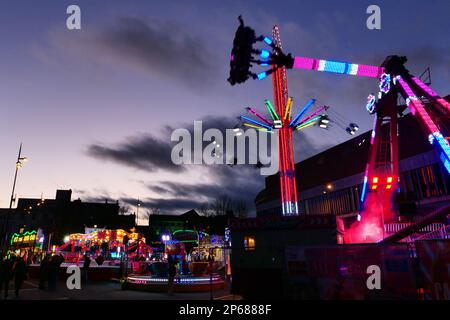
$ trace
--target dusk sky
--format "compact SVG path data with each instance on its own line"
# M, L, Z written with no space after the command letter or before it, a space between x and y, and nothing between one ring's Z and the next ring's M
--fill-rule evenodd
M374 65L380 65L386 56L395 54L408 56L407 69L418 76L429 66L432 72L432 88L443 96L450 94L450 4L449 0L435 1L213 1L32 1L1 1L0 20L0 207L8 207L19 143L23 141L23 154L30 159L20 171L16 191L18 197L54 197L56 189L73 189L73 199L102 201L106 198L135 206L138 196L146 207L159 207L162 213L179 214L223 194L246 200L253 211L253 199L264 186L264 178L252 167L202 166L175 167L170 161L172 128L192 129L194 120L203 120L206 127L231 127L237 122L236 118L248 105L263 111L265 99L273 97L270 79L232 86L227 82L230 52L239 13L260 34L270 35L274 23L280 26L284 51L303 56ZM292 69L288 74L289 93L294 99L295 111L311 97L331 107L346 118L359 124L361 133L371 129L372 117L365 109L367 94L378 91L376 80ZM315 127L304 131L296 139L296 161L304 159L352 137L335 125L328 132ZM82 30L66 29L66 7L74 3L81 7ZM381 6L381 30L368 30L366 9L371 3Z

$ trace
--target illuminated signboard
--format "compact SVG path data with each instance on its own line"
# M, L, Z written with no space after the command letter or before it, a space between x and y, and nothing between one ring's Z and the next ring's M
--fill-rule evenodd
M10 244L13 245L13 244L17 245L20 244L29 245L33 245L36 243L37 237L37 232L38 231L35 230L31 231L27 231L23 233L18 233L20 234L14 233L12 236Z

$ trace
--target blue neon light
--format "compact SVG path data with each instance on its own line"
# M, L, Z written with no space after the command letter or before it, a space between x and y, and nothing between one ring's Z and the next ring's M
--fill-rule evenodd
M311 99L301 110L294 118L291 122L290 125L291 127L295 127L298 122L301 118L311 106L315 103L315 99Z
M449 173L450 173L450 147L449 145L443 136L442 133L438 132L434 132L433 135L434 136L436 141L442 149L443 153L442 151L440 158Z
M364 200L367 186L368 178L366 175L364 178L364 180L361 196L361 202L365 201Z
M368 102L366 106L366 110L370 113L373 113L375 107L375 103L376 99L374 95L369 95L368 98Z
M441 153L441 154L440 158L448 172L449 174L450 172L450 161L447 159L446 158L444 153Z
M271 45L272 43L272 39L271 39L268 37L264 37L263 41L268 45Z
M268 50L262 49L260 53L260 57L264 59L265 59L269 58L270 54L270 52Z
M344 74L348 70L347 63L343 62L328 61L328 59L325 63L324 71L329 72Z
M267 77L267 72L264 71L264 72L259 73L257 76L258 80L261 80Z
M381 76L379 86L380 91L384 93L384 94L388 93L390 89L390 86L391 76L388 74L385 73Z
M256 125L262 127L263 127L269 130L270 131L272 131L272 127L255 120L252 119L248 117L241 115L240 117L241 119Z
M260 66L268 66L269 64L265 62L261 63L260 62Z

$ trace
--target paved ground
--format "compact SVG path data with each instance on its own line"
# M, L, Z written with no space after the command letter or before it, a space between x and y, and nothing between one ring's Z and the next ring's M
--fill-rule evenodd
M64 282L58 283L58 287L56 292L50 292L46 290L39 290L35 280L31 280L25 282L23 287L19 294L19 298L15 298L13 286L12 282L10 283L9 300L210 300L210 292L200 293L176 293L172 296L169 296L165 293L156 293L136 291L126 290L121 290L120 284L114 281L97 283L85 285L79 290L68 290ZM225 289L213 292L213 298L220 300L229 300L238 299L240 298L229 294L228 284ZM4 293L2 290L0 299L4 299Z

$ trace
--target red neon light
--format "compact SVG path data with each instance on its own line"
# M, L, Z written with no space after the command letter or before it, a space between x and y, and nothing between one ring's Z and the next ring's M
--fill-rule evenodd
M393 185L389 184L387 185L386 186L387 191L388 190L392 188L392 186Z
M386 181L388 182L386 183L390 183L388 184L392 183L393 179L394 178L390 176L386 178L388 179Z
M288 126L289 122L288 119L283 119L283 127L279 131L279 167L281 194L281 198L284 214L298 214L297 207L297 190L295 176L295 165L292 138L292 132ZM272 81L274 93L274 97L275 109L278 114L283 115L286 104L286 100L288 96L286 72L285 68L278 68L273 74ZM277 46L281 47L281 44L278 26L273 27L273 38Z
M373 177L372 183L373 181L374 185L376 183L378 183L379 179L378 177Z
M376 190L377 189L377 185L373 185L371 188L372 190Z

